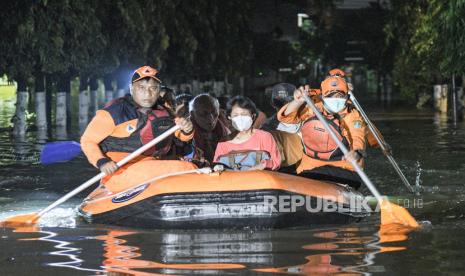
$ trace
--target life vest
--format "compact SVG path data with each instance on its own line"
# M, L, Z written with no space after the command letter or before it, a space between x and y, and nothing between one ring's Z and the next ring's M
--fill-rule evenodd
M142 115L139 119L138 124L140 140L142 144L146 144L166 131L176 125L170 115L166 109L152 109L146 114ZM166 155L169 151L173 142L173 136L171 135L165 139L160 142L156 145L143 153L144 155L155 156L161 156Z
M174 121L171 115L165 108L158 106L151 109L146 109L140 108L128 97L118 98L103 109L109 112L113 119L117 128L124 128L127 136L121 137L110 136L103 140L99 145L103 153L110 152L132 152L149 142L160 135L167 130L174 126ZM143 153L143 155L161 157L165 155L170 151L174 136L170 136ZM127 123L137 119L137 124Z
M256 165L260 164L262 161L271 159L270 155L267 151L257 150L249 150L247 151L232 151L227 154L219 156L218 162L225 165L234 170L247 170Z
M344 155L332 138L330 134L326 130L323 125L315 115L304 122L301 128L301 134L304 152L308 157L326 161L333 161L342 160ZM341 142L347 147L349 147L348 141L342 133L340 119L334 118L327 121L336 134L337 138Z

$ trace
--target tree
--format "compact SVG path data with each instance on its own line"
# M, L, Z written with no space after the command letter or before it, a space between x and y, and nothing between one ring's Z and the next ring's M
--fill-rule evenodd
M433 69L435 67L430 63L430 59L424 54L420 54L414 46L416 44L413 39L418 32L422 30L425 20L426 13L428 8L428 0L418 0L408 1L392 0L388 23L385 28L387 39L387 44L394 49L394 56L393 75L395 83L397 84L403 96L408 99L415 99L418 93L427 89L433 80L439 77L438 71Z
M0 13L1 18L5 19L0 26L0 33L5 37L9 37L0 41L0 50L1 54L0 61L0 75L7 74L9 78L16 81L18 85L16 108L16 112L12 119L13 125L13 134L19 136L23 136L27 130L26 117L26 113L28 102L28 96L27 87L33 75L33 69L36 62L32 54L34 47L31 41L34 34L32 8L30 1L22 0L17 1L10 1L3 4ZM15 13L15 17L10 15Z
M164 73L185 78L213 78L229 74L244 73L247 68L251 40L249 18L251 18L252 4L245 0L219 1L210 0L204 1L195 1L191 0L183 1L173 1L173 5L165 6L163 10L165 23L162 42L167 40L168 44L161 43L166 47L166 57L164 61Z
M464 72L465 66L464 58L465 56L465 39L462 34L465 24L463 19L465 16L465 0L430 0L425 13L421 18L421 24L412 38L415 52L419 55L428 59L429 64L439 64L442 74L449 75L455 72Z
M1 35L10 39L2 39L0 42L1 55L0 60L0 75L6 74L12 79L24 82L33 76L33 71L36 60L34 59L33 52L34 46L31 42L34 35L34 26L32 4L26 0L21 0L17 1L9 1L2 6L1 13L2 18L8 20L2 20L2 24L0 24ZM15 13L15 17L10 15Z
M404 1L396 0L392 2L390 21L386 28L389 43L396 46L395 59L394 76L404 94L413 97L418 93L425 90L430 90L431 85L438 82L442 82L444 78L449 78L452 73L458 73L463 74L465 67L464 57L465 53L465 40L461 34L465 24L463 20L465 13L465 0L424 0Z

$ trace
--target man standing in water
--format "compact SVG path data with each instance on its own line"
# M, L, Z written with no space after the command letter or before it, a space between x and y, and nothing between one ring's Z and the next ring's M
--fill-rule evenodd
M190 141L194 135L192 122L184 118L173 118L165 107L157 104L160 93L160 81L157 76L158 70L144 65L133 73L130 89L131 93L110 103L103 109L98 111L88 126L81 138L82 149L91 164L98 168L108 176L103 181L109 183L115 181L122 187L140 182L158 175L175 171L181 171L196 168L192 164L181 161L162 161L170 151L173 139L179 139L183 141ZM118 169L116 162L150 141L175 125L179 125L181 129L171 136L145 152L138 158L115 174ZM154 162L174 162L169 164L152 163Z

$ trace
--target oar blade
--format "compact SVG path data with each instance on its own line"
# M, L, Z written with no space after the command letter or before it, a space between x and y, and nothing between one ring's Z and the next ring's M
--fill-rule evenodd
M18 227L36 224L39 218L39 217L38 213L28 213L30 214L26 214L14 216L7 218L4 220L0 221L0 226L3 227Z
M396 224L415 229L421 227L415 219L406 209L387 200L383 200L380 204L381 216L381 225L389 225Z
M40 158L41 163L45 165L61 162L64 162L73 159L81 153L81 149L80 144L74 141L61 141L55 142L47 143L42 150Z

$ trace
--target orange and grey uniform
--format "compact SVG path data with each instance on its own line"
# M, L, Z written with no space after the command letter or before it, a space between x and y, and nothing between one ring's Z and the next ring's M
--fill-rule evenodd
M98 110L95 116L89 124L81 138L81 146L83 151L91 164L98 168L110 160L117 162L126 156L173 126L174 126L174 120L170 115L167 110L160 106L150 109L139 108L130 95L126 96L115 100L101 110ZM162 159L170 150L173 137L170 137L143 153L143 155ZM192 139L193 133L186 134L179 130L173 135L177 138L183 141L188 141Z
M380 143L379 145L378 141L375 136L369 128L367 126L366 130L367 134L366 137L368 145L373 148L378 148L380 147ZM383 137L379 130L375 127L374 127L377 134L382 140L383 138Z
M297 169L297 173L299 173L328 165L352 171L355 170L348 161L343 159L343 154L326 131L324 127L311 110L306 106L302 106L299 110L286 115L284 113L288 105L285 105L278 113L278 120L284 123L294 124L303 122L301 132L304 151L300 165ZM347 108L336 117L325 112L323 108L323 104L320 102L315 104L319 110L322 111L333 130L335 131L340 141L346 145L351 150L362 152L365 150L365 143L366 127L358 111L354 109ZM358 164L363 165L362 158Z
M377 140L374 135L368 127L366 127L366 141L369 146L373 148L379 148L380 146ZM379 137L383 137L378 129L375 126L375 129ZM353 105L353 104L349 99L348 103L349 105ZM335 70L337 70L336 68ZM366 123L365 124L366 126Z

